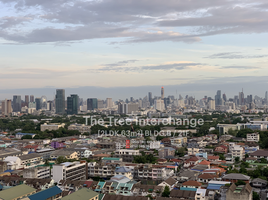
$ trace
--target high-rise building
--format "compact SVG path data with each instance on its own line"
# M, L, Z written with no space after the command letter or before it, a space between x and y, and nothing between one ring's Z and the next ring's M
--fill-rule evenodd
M30 95L30 102L34 102L34 95Z
M98 99L96 98L90 98L88 99L87 100L87 110L93 110L98 109Z
M215 96L215 105L217 106L222 105L221 92L221 90L218 90L216 95Z
M227 102L227 97L225 93L224 92L223 97L224 102Z
M163 111L165 110L164 100L158 99L154 101L154 107L156 110Z
M148 95L150 106L152 106L153 105L152 92L149 92Z
M161 90L161 99L164 99L164 87L162 87Z
M47 109L50 111L54 110L53 109L53 101L47 101Z
M28 108L32 108L36 109L36 102L29 102L29 104Z
M128 112L128 108L127 103L121 102L119 102L118 105L118 113L121 114L127 114Z
M112 98L107 98L106 101L106 107L108 108L112 108L113 106Z
M41 98L35 98L36 108L36 110L40 110L41 108L42 103L41 102Z
M127 112L128 114L132 114L132 112L138 111L139 107L139 104L137 103L128 103L127 106L127 110L128 108Z
M28 108L29 100L29 95L25 95L25 103Z
M268 106L268 91L266 91L265 94L265 104L267 104Z
M13 112L21 112L21 96L17 95L14 95L13 98Z
M208 109L211 110L215 110L215 100L209 100L208 105Z
M244 105L244 97L243 88L241 93L240 91L239 94L239 105Z
M99 99L98 98L97 108L100 109L104 108L104 105L103 100Z
M61 115L65 114L65 90L63 89L57 89L56 91L56 95L55 99L56 103L56 114L61 114Z
M12 111L12 101L10 100L4 99L6 100L2 101L2 115L6 115L5 116L10 114Z
M71 115L76 114L78 114L79 106L79 96L75 94L74 94L69 97L67 97L67 114Z

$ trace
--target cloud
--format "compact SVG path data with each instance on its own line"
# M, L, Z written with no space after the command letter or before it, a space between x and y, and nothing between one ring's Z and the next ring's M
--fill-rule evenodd
M124 67L116 65L114 65L110 66L110 65L96 69L93 69L93 71L98 72L111 72L109 71L118 72L137 72L148 71L152 72L154 71L158 71L165 70L163 71L177 70L181 70L186 69L193 66L201 66L205 64L199 63L172 63L170 64L153 65L143 66L130 67L124 66ZM92 70L91 68L90 70Z
M259 67L249 66L222 66L221 69L245 69L243 70L248 69L261 69Z
M221 53L213 54L207 57L204 58L217 59L246 59L259 58L263 58L268 57L268 55L243 55L239 52L224 52L226 53Z
M161 0L146 0L142 1L124 0L79 0L75 1L67 0L0 0L7 9L15 10L13 16L2 16L2 21L0 18L0 26L3 25L0 33L0 37L10 41L21 43L65 42L70 41L80 41L101 38L114 38L115 43L127 44L131 43L152 42L167 41L192 43L201 41L202 37L211 35L237 33L259 33L268 32L268 20L267 3L263 0L209 0L203 1L169 0L165 1ZM17 27L16 31L7 29L11 26ZM27 13L32 13L31 19L27 19ZM155 29L158 31L151 31Z
M133 63L134 63L140 60L124 60L126 61L122 61L115 63L107 64L103 65L109 67L124 66L128 64Z

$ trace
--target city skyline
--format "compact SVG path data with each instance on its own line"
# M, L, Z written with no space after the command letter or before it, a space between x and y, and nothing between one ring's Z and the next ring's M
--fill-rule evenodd
M136 87L128 88L124 87L120 88L97 88L93 87L91 90L90 95L88 95L88 88L86 87L82 89L78 88L66 88L64 89L66 93L66 97L74 94L78 94L80 98L82 98L85 100L89 98L94 98L101 99L105 100L107 98L111 98L115 101L121 99L123 100L132 98L137 99L142 98L146 96L149 98L148 93L151 92L153 98L156 96L161 98L161 91L163 86L159 87L152 86L150 87ZM227 97L227 101L230 98L234 98L234 96L239 96L239 92L243 90L243 88L238 89L236 92L234 88L232 88L233 93L227 90L218 89L206 91L196 91L196 93L179 90L175 90L178 86L164 86L165 92L164 97L173 96L179 99L180 94L184 99L186 95L194 97L198 100L204 98L204 96L208 96L215 100L215 95L218 90L222 91L221 92L221 99L224 93ZM14 95L20 95L23 101L25 96L32 95L36 97L46 96L48 100L53 100L55 97L57 88L47 88L44 90L26 89L20 90L16 90L22 93L12 93L6 94L0 93L0 100L8 99L12 99ZM250 92L244 90L244 96L246 99L246 95L253 95L253 99L256 96L263 98L265 98L266 91L264 90L257 94L254 91ZM128 91L130 93L127 95Z

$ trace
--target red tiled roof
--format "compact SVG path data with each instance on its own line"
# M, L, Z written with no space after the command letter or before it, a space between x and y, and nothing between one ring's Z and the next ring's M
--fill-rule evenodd
M174 162L181 162L181 160L177 159L172 159L169 161Z
M209 173L205 173L200 175L199 174L198 178L205 179L215 179L213 178L218 177L214 175Z
M198 164L200 165L210 165L210 162L205 160L203 160L203 161Z
M202 183L195 181L189 180L191 181L187 181L182 184L184 186L196 186L197 187L202 186Z
M208 160L215 160L219 159L219 156L208 156Z

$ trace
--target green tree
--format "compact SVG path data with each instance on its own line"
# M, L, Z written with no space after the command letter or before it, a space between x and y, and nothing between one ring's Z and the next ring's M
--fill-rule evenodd
M59 156L56 160L56 164L60 164L61 163L67 162L67 159L63 156Z
M240 158L239 157L235 157L235 162L239 162Z
M253 200L260 200L260 197L258 193L254 191L253 192Z
M169 197L170 195L170 190L168 186L165 186L164 190L162 194L162 197Z
M239 180L235 183L238 187L238 185L246 185L246 183L244 181L240 180Z

